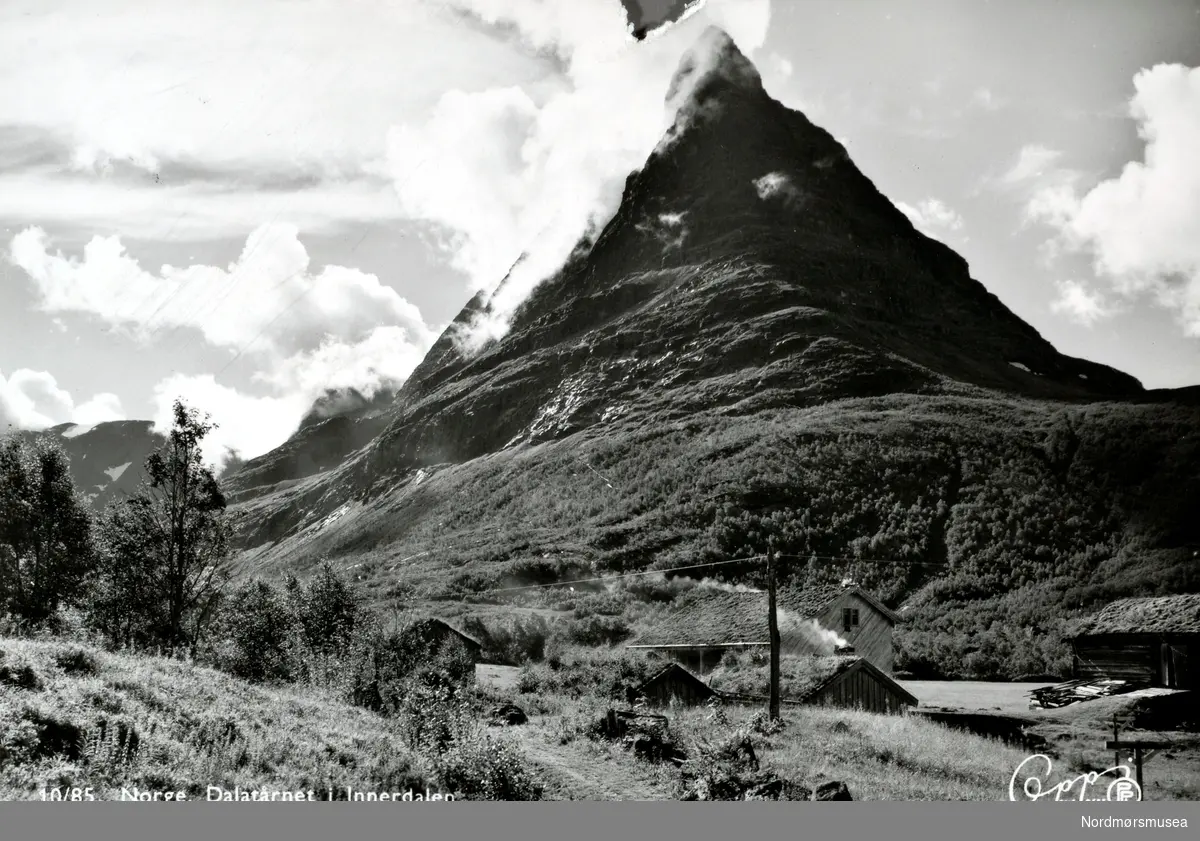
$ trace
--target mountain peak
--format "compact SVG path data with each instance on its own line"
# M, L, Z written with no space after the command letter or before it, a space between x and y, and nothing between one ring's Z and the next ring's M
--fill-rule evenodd
M725 31L715 26L709 26L684 54L668 88L666 100L669 105L679 106L688 101L697 98L710 82L720 81L748 92L762 91L761 75L751 61L742 53L733 40Z

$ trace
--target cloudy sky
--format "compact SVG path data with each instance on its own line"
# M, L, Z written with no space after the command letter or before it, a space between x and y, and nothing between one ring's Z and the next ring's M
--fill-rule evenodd
M283 441L322 389L400 381L473 292L492 287L525 251L523 289L549 271L583 232L606 219L626 174L642 163L668 124L663 98L680 55L709 23L722 26L759 67L769 92L842 139L859 167L918 225L965 256L975 277L1064 352L1116 366L1155 388L1200 384L1200 1L1038 0L714 0L660 37L633 42L620 0L8 0L0 6L0 427L162 417L177 394L210 412L221 425L220 442L252 457Z

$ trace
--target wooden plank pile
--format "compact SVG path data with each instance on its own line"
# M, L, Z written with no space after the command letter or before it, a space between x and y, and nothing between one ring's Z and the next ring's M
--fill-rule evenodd
M1130 692L1142 685L1133 681L1109 678L1093 678L1073 680L1047 687L1038 688L1028 693L1032 698L1029 704L1030 708L1056 708L1083 701Z

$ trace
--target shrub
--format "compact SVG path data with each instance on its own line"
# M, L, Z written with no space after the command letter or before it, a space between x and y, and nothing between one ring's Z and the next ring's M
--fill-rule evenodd
M304 644L312 651L330 651L343 652L348 646L363 617L360 599L351 586L334 568L329 562L324 562L306 588L294 578L289 580L287 588L289 600L302 632Z
M73 646L55 654L55 662L67 675L96 675L100 669L99 662L93 653L81 647Z
M267 582L253 581L241 586L228 601L225 613L225 640L218 654L220 667L234 675L255 682L291 680L294 672L294 644L297 628L296 620L285 600Z
M488 734L476 726L458 733L448 750L435 761L436 774L442 786L457 798L471 800L506 801L531 801L541 799L544 789L530 768L527 760L518 748L507 740Z
M25 717L12 714L0 705L0 767L20 765L33 759L37 752L39 740L37 727Z
M563 635L569 642L586 646L596 646L613 645L626 639L631 635L631 630L623 618L617 616L594 614L588 614L583 618L567 620L564 624Z
M478 638L484 645L483 655L486 660L518 666L529 661L540 661L544 658L547 642L550 637L550 626L544 617L536 613L526 617L514 617L504 623L489 626L473 616L464 623L465 630Z
M43 688L43 681L30 663L22 659L14 659L10 661L0 662L0 685L7 685L26 690L37 691Z

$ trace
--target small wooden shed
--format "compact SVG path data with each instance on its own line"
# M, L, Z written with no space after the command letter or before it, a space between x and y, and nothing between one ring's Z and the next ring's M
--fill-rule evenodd
M439 617L428 617L417 621L412 625L430 645L435 647L447 639L454 639L462 643L466 648L475 662L479 662L483 646L482 642Z
M674 700L680 703L689 704L703 703L717 694L710 686L685 668L676 663L670 663L635 689L635 694L645 697L649 704L667 704Z
M1125 680L1141 685L1182 689L1200 689L1200 666L1195 665L1200 655L1200 594L1122 599L1109 604L1082 624L1072 641L1074 676L1081 679L1108 678Z
M809 704L862 709L868 712L887 714L903 713L908 707L917 707L919 700L867 659L860 657L846 656L834 659L823 679L800 699Z
M883 714L898 714L918 705L920 701L866 658L852 654L840 654L832 656L807 656L785 661L782 678L784 703L848 708ZM732 675L714 674L713 685L721 696L730 700L746 702L765 702L770 679L766 668L760 668L750 675L754 693L742 694L727 690L731 685L746 687L746 674Z

